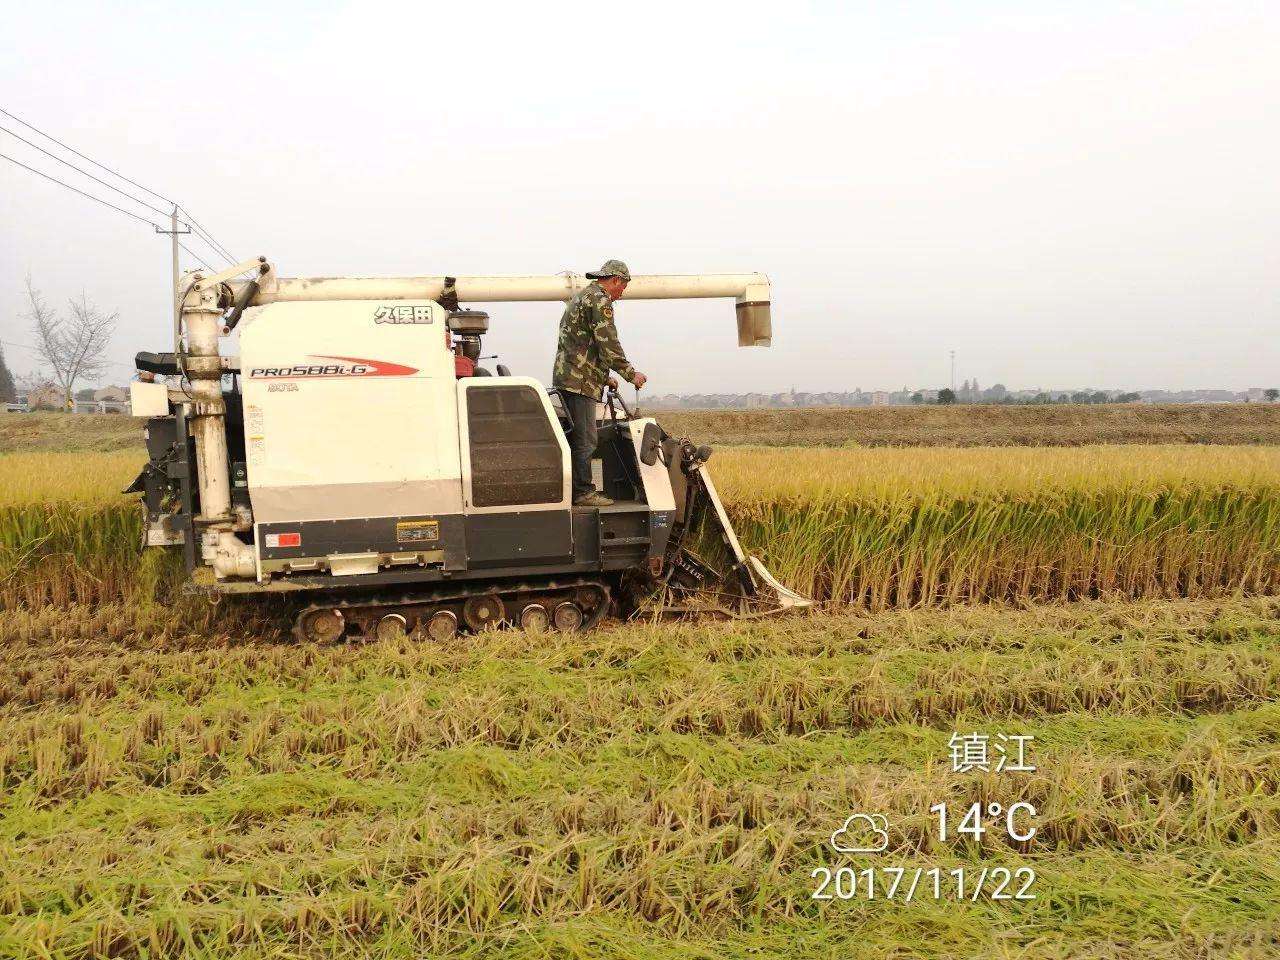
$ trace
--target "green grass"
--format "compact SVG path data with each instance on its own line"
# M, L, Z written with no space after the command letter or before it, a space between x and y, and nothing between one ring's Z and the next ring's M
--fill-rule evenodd
M176 613L114 606L11 611L0 626L0 954L33 957L145 956L802 957L1266 957L1280 931L1274 888L1280 877L1280 631L1275 600L1237 600L830 614L761 623L624 624L581 636L490 633L441 646L406 641L330 646L292 644L269 607L218 630L220 610L193 628ZM1037 901L814 902L813 867L874 863L915 867L1035 866ZM936 839L929 805L1032 801L1041 833L1025 847L989 834L980 845ZM953 773L947 759L952 731L1032 734L1035 774ZM853 811L883 812L892 823L890 849L876 858L836 855L827 836Z

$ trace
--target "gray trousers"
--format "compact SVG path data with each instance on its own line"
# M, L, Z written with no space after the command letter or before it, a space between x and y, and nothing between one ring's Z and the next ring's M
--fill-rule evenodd
M572 429L567 438L571 455L573 500L577 500L594 491L591 468L591 461L597 444L596 399L561 389L560 395L564 408L572 423Z

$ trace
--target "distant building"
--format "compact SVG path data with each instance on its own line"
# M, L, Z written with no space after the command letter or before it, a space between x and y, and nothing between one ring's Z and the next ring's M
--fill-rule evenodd
M103 388L84 392L89 395L84 399L77 399L73 405L73 413L97 414L125 413L129 410L129 394L127 388L112 385Z
M119 386L113 385L98 389L93 392L93 400L120 403L126 403L129 399L129 393L127 389Z
M888 405L890 397L888 392L884 391L872 391L870 394L872 406L879 406Z

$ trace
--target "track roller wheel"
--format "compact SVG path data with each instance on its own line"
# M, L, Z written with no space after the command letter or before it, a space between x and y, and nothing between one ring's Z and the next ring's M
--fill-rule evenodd
M551 622L551 615L545 606L539 603L529 603L522 610L519 617L519 624L522 629L528 632L539 633L544 632L549 629Z
M585 621L591 625L598 621L607 608L608 600L608 592L597 586L592 586L576 590L573 595L573 602L583 613Z
M427 636L432 640L438 643L446 642L456 636L458 629L458 617L450 610L437 610L425 621L424 630Z
M552 621L556 629L565 632L572 632L580 629L584 619L583 611L575 604L565 600L556 606L552 614Z
M304 640L315 642L332 642L342 637L346 624L342 611L336 608L322 608L304 611L299 617L294 632Z
M409 630L406 618L402 614L392 613L383 616L378 622L376 629L377 639L381 641L391 641L405 636Z
M498 627L505 618L505 609L502 599L496 594L473 596L466 599L463 606L463 618L467 626L474 632L479 632L485 629Z

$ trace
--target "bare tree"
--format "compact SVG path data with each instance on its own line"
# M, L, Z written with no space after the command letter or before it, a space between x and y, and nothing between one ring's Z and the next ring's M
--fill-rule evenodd
M51 370L53 378L64 398L66 407L71 408L75 384L82 379L99 377L106 368L105 354L118 319L118 313L106 315L89 303L83 292L79 300L69 300L70 318L64 317L48 306L28 275L26 284L30 308L28 316L37 339L37 353Z

